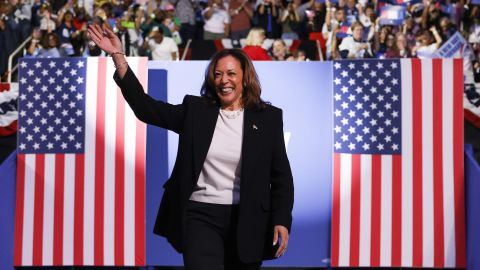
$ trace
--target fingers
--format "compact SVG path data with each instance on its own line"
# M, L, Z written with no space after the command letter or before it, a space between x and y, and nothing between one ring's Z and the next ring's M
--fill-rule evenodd
M98 30L96 25L90 25L88 28L87 33L89 38L93 41L98 44L100 41L102 37L102 33Z
M274 230L273 241L273 246L275 246L277 244L278 240L278 230L275 226Z
M288 246L289 236L287 228L286 228L283 226L277 225L279 226L275 226L274 233L274 239L276 234L277 236L277 241L278 239L278 235L281 239L281 240L279 248L278 248L275 256L278 257L283 256L286 251Z

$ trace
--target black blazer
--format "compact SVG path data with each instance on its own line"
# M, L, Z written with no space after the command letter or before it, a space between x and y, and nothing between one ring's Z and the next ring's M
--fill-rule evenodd
M239 258L245 262L253 262L272 258L275 250L271 247L273 239L273 225L283 225L290 230L292 221L293 195L293 180L284 142L282 113L280 109L269 105L263 110L245 110L242 149L241 156L242 160L239 213L237 234ZM114 78L135 114L141 121L174 131L179 134L179 142L176 160L171 176L164 186L164 191L154 229L154 233L164 236L179 253L183 251L184 210L198 179L212 139L220 108L207 102L204 98L186 95L181 105L173 105L155 100L146 94L130 68L121 80L115 73Z

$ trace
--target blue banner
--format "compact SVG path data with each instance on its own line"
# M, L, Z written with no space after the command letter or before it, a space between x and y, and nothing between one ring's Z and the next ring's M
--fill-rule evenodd
M382 25L402 25L405 19L406 11L406 7L404 6L396 6L388 5L382 7L380 13L380 18L379 23Z
M4 162L0 164L0 269L7 269L5 270L13 269L13 252L14 238L13 240L14 232L14 220L16 185L16 151L13 151Z
M467 270L476 270L480 269L480 256L478 256L480 249L480 195L480 167L474 157L472 145L465 145L465 178L466 184L465 188L466 196L466 208L467 230Z

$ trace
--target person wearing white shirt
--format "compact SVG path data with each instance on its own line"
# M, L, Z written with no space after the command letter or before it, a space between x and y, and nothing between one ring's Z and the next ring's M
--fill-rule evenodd
M212 40L225 38L229 36L230 21L230 17L224 4L222 0L210 0L208 5L202 13L204 17L205 21L204 30L204 40Z
M367 42L363 42L362 40L363 28L362 24L358 22L354 22L351 27L352 32L352 36L347 37L343 39L339 46L339 50L343 58L363 58L367 56L372 56L371 45ZM347 57L343 57L345 53Z
M172 38L166 37L163 34L163 29L158 27L153 27L153 28L149 35L146 39L146 45L150 48L153 60L162 60L166 61L171 60L177 60L178 56L178 46Z

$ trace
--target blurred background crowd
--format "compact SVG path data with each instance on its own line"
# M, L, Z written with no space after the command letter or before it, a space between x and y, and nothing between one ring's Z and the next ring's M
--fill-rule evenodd
M431 58L438 56L436 52L454 37L462 39L466 44L462 50L468 50L468 54L463 53L467 59L474 74L480 74L480 66L477 61L480 50L480 1L473 0L273 0L35 0L0 0L0 75L5 75L8 55L24 42L23 57L99 56L104 54L98 48L89 45L86 28L89 24L99 24L112 28L123 41L125 53L130 56L146 56L154 60L178 60L186 47L194 46L190 42L227 40L222 46L241 47L255 60L330 60L350 58L404 58L408 57ZM296 40L309 40L318 45L318 53L313 56L291 44Z

